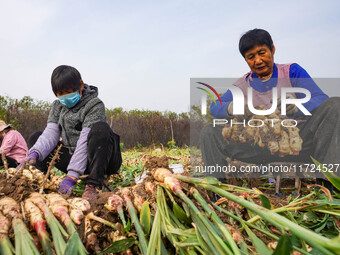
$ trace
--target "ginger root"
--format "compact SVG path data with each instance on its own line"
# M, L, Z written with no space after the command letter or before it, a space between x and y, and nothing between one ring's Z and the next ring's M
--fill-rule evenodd
M253 115L248 122L244 122L244 126L239 120L235 119L226 124L222 130L222 136L227 141L231 140L236 143L244 143L248 142L253 145L257 144L261 148L268 148L271 154L273 155L278 152L281 157L288 155L299 155L299 153L302 149L302 145L303 141L299 134L299 128L294 125L293 121L285 120L285 125L281 126L283 119L281 119L277 111L269 116Z

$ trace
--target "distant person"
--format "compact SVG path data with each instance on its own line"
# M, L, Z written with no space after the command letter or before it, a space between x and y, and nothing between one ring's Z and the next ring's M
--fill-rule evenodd
M247 94L248 88L252 88L253 103L254 107L263 105L265 110L271 108L272 102L272 89L277 88L279 100L281 95L281 88L305 88L311 93L311 99L302 105L313 115L306 116L293 104L288 105L286 113L288 118L298 120L301 138L303 139L302 149L299 155L287 155L283 158L276 155L271 155L268 149L244 143L225 142L221 134L222 126L213 127L212 125L207 126L201 131L200 143L203 159L205 166L227 166L227 157L245 162L261 164L278 161L303 162L312 163L310 156L312 156L322 164L335 169L336 165L340 163L340 97L329 98L318 86L309 75L306 70L296 63L284 64L278 64L274 62L274 56L276 49L269 33L262 29L254 29L245 33L239 40L239 51L251 70L236 81L233 85L241 89L247 103ZM222 104L211 104L210 111L211 115L218 119L231 119L235 117L242 120L248 120L251 114L246 104L244 116L233 114L233 96L229 89L221 98ZM317 178L317 184L323 184L332 191L333 187L330 183L321 178ZM291 93L292 98L305 98L304 93ZM225 180L225 173L216 173L216 177ZM323 177L323 173L317 173L317 177Z
M0 136L2 140L0 150L0 167L4 167L4 162L2 162L2 154L4 154L9 167L15 168L18 164L26 158L27 152L28 150L26 142L22 135L16 130L15 130L10 126L12 125L7 124L2 120L0 120Z
M48 168L48 163L51 159L54 151L61 142L63 144L60 155L60 160L58 160L55 167L67 174L66 178L59 184L59 192L63 194L70 194L74 186L81 175L88 174L85 190L82 197L88 200L95 200L97 196L96 188L101 188L103 184L105 175L110 175L118 172L122 162L120 147L120 140L118 135L114 133L106 121L105 108L104 104L98 97L98 88L84 83L78 70L73 67L65 65L61 65L54 69L51 77L52 89L58 99L53 102L49 115L46 128L43 132L39 131L35 133L30 137L29 142L30 148L27 160L28 162L36 165L41 171L46 172Z

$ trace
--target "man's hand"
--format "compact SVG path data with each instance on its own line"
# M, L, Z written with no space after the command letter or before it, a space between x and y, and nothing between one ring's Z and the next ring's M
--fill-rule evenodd
M286 105L286 115L293 115L298 112L298 109L296 105L294 104L290 104ZM278 101L278 105L277 107L280 111L281 113L281 97ZM288 98L293 98L289 96L288 96Z
M65 194L70 195L72 193L74 185L76 184L76 178L68 176L66 176L64 180L59 184L59 187L58 192L62 194Z
M27 163L29 165L35 165L37 160L39 156L36 152L30 152L27 157L27 159L23 160L16 168L16 169L20 169L21 168L23 164Z
M286 115L293 115L298 112L298 109L296 105L294 104L289 104L288 106L287 104L286 111Z

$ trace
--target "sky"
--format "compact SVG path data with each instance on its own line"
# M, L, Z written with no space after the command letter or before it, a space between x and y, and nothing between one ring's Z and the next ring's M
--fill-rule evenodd
M99 96L109 109L120 107L126 110L136 109L145 110L171 111L179 113L189 111L190 101L190 78L238 78L250 70L238 50L238 41L243 33L254 28L263 28L271 33L276 48L275 63L297 63L304 67L311 76L317 78L340 78L340 1L334 0L266 1L226 1L189 0L175 1L158 1L72 0L65 1L33 0L0 0L0 77L1 95L19 99L26 96L51 102L56 99L51 88L50 78L54 68L63 64L74 66L79 70L85 83L97 86L99 90Z

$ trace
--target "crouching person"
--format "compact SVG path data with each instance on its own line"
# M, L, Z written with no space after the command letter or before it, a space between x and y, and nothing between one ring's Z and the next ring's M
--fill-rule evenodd
M85 190L82 197L88 200L95 200L97 197L96 188L101 188L103 184L105 175L110 175L118 172L121 165L122 161L119 143L119 136L113 132L106 121L105 108L104 104L98 97L98 88L83 83L80 73L74 67L62 65L58 67L53 71L51 79L52 89L58 99L53 102L49 115L46 128L43 132L37 132L31 135L29 142L30 149L27 160L30 164L34 164L42 171L46 172L54 150L61 142L63 145L61 149L60 157L55 166L60 170L68 174L59 186L59 192L63 194L71 194L74 186L78 178L83 174L87 174Z
M0 151L0 167L3 167L5 163L2 161L3 155L7 161L8 167L13 168L17 167L18 163L19 163L26 158L27 150L28 150L26 142L23 136L16 130L14 130L10 124L6 124L3 120L0 120L0 138L1 142Z

